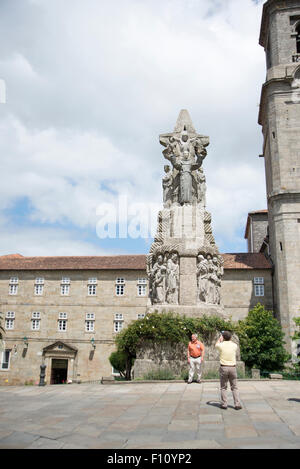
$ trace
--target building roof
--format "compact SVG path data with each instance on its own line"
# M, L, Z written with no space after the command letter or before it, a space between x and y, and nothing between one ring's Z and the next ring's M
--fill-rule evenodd
M66 256L32 257L26 257L19 255L9 255L5 256L0 256L0 270L95 270L146 270L146 255L128 255L106 256ZM222 254L224 261L224 269L270 269L271 265L262 253L232 253L228 254Z
M262 253L228 253L222 255L224 260L224 269L271 269L271 264Z

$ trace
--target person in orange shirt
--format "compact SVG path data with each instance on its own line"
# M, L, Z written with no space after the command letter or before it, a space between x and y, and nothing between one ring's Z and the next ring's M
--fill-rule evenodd
M190 369L189 368L189 373L188 384L192 383L195 371L196 371L197 375L197 382L201 384L201 379L202 369L201 365L203 361L205 352L205 348L203 344L198 340L198 336L194 333L191 337L191 340L188 345L187 356Z

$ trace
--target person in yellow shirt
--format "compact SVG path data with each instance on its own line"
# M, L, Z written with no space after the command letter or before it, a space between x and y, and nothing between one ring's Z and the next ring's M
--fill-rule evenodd
M216 344L215 347L219 352L220 356L220 371L219 369L220 377L221 399L221 409L227 409L227 386L229 381L231 389L233 395L234 405L236 410L242 409L242 407L239 398L239 394L237 384L236 357L237 349L237 345L231 340L232 334L228 331L222 331L221 335Z

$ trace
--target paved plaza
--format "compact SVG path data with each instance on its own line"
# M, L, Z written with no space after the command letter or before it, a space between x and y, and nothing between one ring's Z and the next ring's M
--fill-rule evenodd
M215 449L250 448L293 449L300 448L300 381L240 381L239 386L243 409L238 411L234 409L230 392L229 406L226 411L219 408L219 382L208 382L200 384L172 383L168 382L152 383L138 383L105 385L97 384L75 384L40 387L34 386L0 387L0 448L57 449L78 449L95 448L118 449L155 449L198 448Z

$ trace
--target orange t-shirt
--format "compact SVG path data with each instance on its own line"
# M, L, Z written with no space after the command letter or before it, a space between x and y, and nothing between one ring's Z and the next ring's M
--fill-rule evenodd
M191 357L196 358L200 357L203 353L205 349L204 345L199 341L198 340L195 342L189 342L188 348L188 352Z

